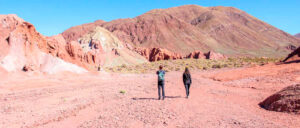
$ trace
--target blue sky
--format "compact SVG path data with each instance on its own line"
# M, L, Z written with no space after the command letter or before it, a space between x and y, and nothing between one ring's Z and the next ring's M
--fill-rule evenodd
M189 4L194 4L207 7L212 6L230 6L238 8L268 23L293 35L300 32L300 0L0 0L0 14L15 14L27 21L35 25L38 31L47 36L55 35L73 26L91 22L100 19L108 21L120 18L131 18L142 14L150 10L157 8L166 8Z

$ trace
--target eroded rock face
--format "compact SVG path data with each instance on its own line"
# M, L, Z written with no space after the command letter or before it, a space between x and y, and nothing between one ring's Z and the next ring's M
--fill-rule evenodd
M152 48L148 49L142 48L136 48L135 51L146 58L148 60L152 62L152 61L169 60L181 59L183 58L181 54L171 52L165 49L159 48Z
M205 59L218 60L227 58L225 55L211 51L210 51L206 53L200 52L201 51L197 51L193 52L187 55L186 58L201 59Z
M0 66L9 71L45 71L53 73L62 70L73 71L97 70L101 66L115 66L125 64L134 64L147 62L145 58L134 52L127 49L121 41L110 32L103 28L98 26L103 21L97 21L92 24L86 24L82 26L76 26L65 32L51 37L46 37L37 32L34 26L31 24L22 20L15 15L0 15L0 30L5 33L0 35L0 42L1 46L0 50Z
M206 53L204 53L200 51L195 51L184 56L180 54L172 52L166 49L158 48L147 48L149 49L143 48L135 48L134 51L135 51L146 58L148 60L152 62L153 61L168 60L185 59L183 58L190 59L205 59L218 60L227 58L226 56L219 53L217 53L210 51Z
M58 58L59 57L66 54L64 47L65 44L61 44L55 41L44 36L37 32L33 25L29 23L22 20L15 15L0 15L0 22L1 20L0 26L1 32L5 32L0 35L0 41L2 45L1 48L5 48L5 50L1 51L0 56L0 62L1 60L0 66L7 71L11 72L20 71L45 71L54 73L55 72L64 71L85 72L86 70L70 63L63 61ZM43 68L47 65L56 65L53 67ZM56 66L56 69L52 69Z
M296 84L285 88L269 97L259 104L262 108L273 111L284 112L289 112L296 113L300 114L300 84Z
M82 46L82 52L87 55L85 55L87 59L88 63L92 63L100 65L104 67L116 66L124 64L137 64L147 62L147 60L140 55L130 50L126 47L125 47L123 42L122 42L110 32L104 28L97 26L94 30L83 36L77 39L78 41L79 42L74 41L71 43L78 43L75 45L80 45L81 48ZM69 53L76 54L72 52L71 52Z
M211 51L209 51L209 52L204 54L206 57L206 59L217 60L223 59L227 58L225 55Z
M186 56L186 58L200 59L206 59L207 58L203 52L199 51L195 51L191 53Z

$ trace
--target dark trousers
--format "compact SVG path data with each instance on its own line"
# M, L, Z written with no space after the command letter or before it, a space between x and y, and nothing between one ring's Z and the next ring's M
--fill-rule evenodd
M165 97L164 85L164 81L159 81L158 84L158 95L160 100L161 96L161 89L162 91L163 100Z
M190 83L186 83L185 85L186 93L187 98L188 97L190 92L189 91L191 83L190 85Z

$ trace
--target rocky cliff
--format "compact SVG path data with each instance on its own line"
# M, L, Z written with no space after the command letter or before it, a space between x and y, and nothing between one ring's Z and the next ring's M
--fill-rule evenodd
M0 15L0 19L1 23L0 28L1 33L0 38L1 49L0 58L0 66L7 71L11 72L24 71L36 71L36 70L45 72L50 73L55 73L61 71L68 71L81 73L86 71L86 70L78 66L71 63L65 61L57 57L65 53L60 49L60 45L54 41L49 40L45 37L36 31L33 25L23 20L15 15ZM53 49L53 46L57 45L57 49Z
M1 46L0 49L0 66L7 71L39 71L51 73L62 71L81 72L85 72L88 70L96 70L100 67L121 65L124 64L133 64L147 62L147 60L138 54L125 48L122 42L108 31L100 27L89 27L91 26L84 27L83 32L72 34L66 38L61 34L50 37L46 37L37 32L33 25L14 15L0 15L0 32L1 30L0 41ZM80 37L80 39L76 41L68 41L78 37ZM75 26L72 30L77 28Z

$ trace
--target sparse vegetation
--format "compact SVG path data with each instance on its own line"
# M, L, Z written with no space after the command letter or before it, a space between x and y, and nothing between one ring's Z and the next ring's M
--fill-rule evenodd
M124 94L127 92L124 90L120 90L119 93Z
M106 68L105 70L109 72L126 73L147 73L156 71L159 65L164 65L164 69L167 71L183 71L185 67L188 67L193 70L207 70L211 69L232 68L241 67L259 65L264 65L270 63L277 62L282 58L269 58L261 57L257 58L245 57L243 58L230 58L222 60L217 60L197 59L191 59L171 60L166 60L148 63L145 63L137 65L124 65L113 67Z

